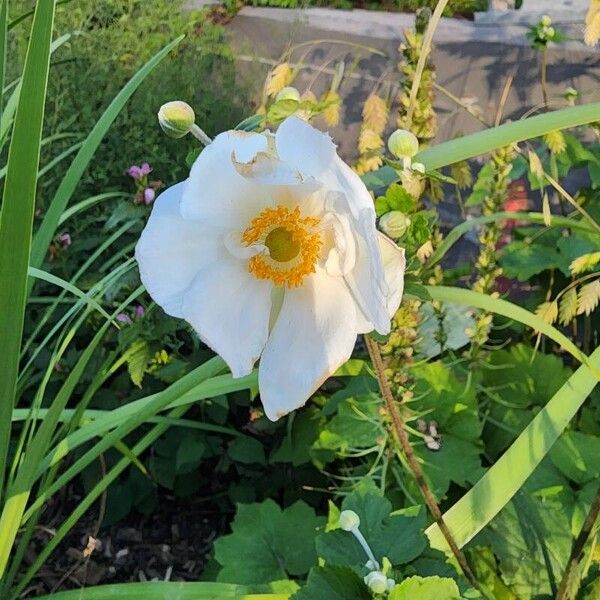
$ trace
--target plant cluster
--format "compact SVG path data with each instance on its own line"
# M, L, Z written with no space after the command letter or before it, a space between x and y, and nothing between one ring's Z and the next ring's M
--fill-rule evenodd
M233 58L220 30L201 14L181 15L172 2L50 0L1 3L0 44L9 60L1 65L0 174L4 183L0 225L0 467L0 598L197 598L258 597L275 600L539 599L546 598L595 600L599 595L600 417L598 328L600 295L600 149L591 124L600 121L599 104L582 105L575 89L566 94L561 110L509 123L434 145L433 64L418 61L427 54L421 33L407 31L400 87L400 129L386 139L395 82L383 82L364 102L358 170L371 194L378 228L405 250L404 297L388 335L366 334L347 361L320 387L304 408L271 422L257 397L258 369L236 378L184 320L168 317L141 285L133 249L162 189L183 178L214 133L236 126L236 138L275 129L291 117L330 127L341 119L345 64L332 68L321 96L292 87L303 61L294 62L292 47L269 69L255 115L244 105L245 91L236 89ZM55 593L40 576L87 513L95 517L74 566L95 560L103 532L139 514L153 514L166 493L182 502L201 501L220 518L211 556L198 558L203 574L173 573L171 581L85 587L66 576L58 587L83 587ZM439 226L439 194L458 202L465 219L449 231ZM478 255L450 268L447 253L469 232L478 243ZM237 158L237 172L268 178L274 173ZM569 193L562 182L573 173L586 174L576 192ZM471 176L472 160L484 153L486 164Z

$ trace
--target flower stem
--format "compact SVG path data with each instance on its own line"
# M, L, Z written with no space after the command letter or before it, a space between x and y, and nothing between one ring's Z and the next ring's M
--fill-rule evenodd
M205 146L211 145L212 140L198 125L194 124L190 128L190 133L195 137Z
M393 431L406 457L409 466L427 506L447 542L463 573L473 587L489 597L488 593L481 587L468 564L464 553L460 550L444 520L438 504L424 477L422 469L417 459L405 430L402 416L394 400L390 385L385 373L383 361L378 343L365 334L365 341L378 381L381 393L385 403L387 411L390 417Z
M543 104L545 109L548 110L548 101L547 78L547 48L545 45L542 49L541 72L541 83L543 98Z
M568 590L572 594L576 592L571 584L583 554L584 547L591 534L595 524L600 514L600 488L599 486L595 499L585 520L582 528L572 547L571 553L555 600L564 600L567 596Z
M351 529L351 532L355 537L363 549L368 558L374 563L376 570L380 569L379 568L379 563L375 557L371 549L363 535L358 528Z

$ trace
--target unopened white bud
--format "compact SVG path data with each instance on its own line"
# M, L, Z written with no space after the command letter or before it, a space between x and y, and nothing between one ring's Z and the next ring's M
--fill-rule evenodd
M388 142L388 147L391 153L398 158L412 158L419 152L419 142L416 136L408 130L398 129L390 135Z
M388 591L388 583L387 578L384 574L379 571L373 571L364 577L364 582L373 593L378 594L382 594Z
M379 223L381 231L391 238L399 238L405 233L411 222L410 218L400 211L391 211L381 216Z
M299 91L293 87L283 87L278 93L275 98L276 102L284 100L292 100L300 102L301 98Z
M340 513L339 520L339 524L340 528L346 531L351 531L357 529L360 525L360 519L357 513L351 510L345 510Z
M195 114L192 108L186 103L182 101L172 101L162 105L158 113L158 118L160 126L167 135L174 138L181 138L190 132L195 122Z

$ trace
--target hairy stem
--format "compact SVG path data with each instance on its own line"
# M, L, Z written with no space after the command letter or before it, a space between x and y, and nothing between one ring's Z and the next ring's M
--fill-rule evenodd
M547 78L547 48L545 45L542 49L541 72L541 83L543 98L543 104L545 109L548 110L548 101Z
M569 597L574 597L574 591L571 581L577 571L578 567L583 555L584 548L591 534L595 524L600 514L600 488L599 486L595 499L585 520L582 528L572 547L570 557L563 575L556 598L556 600L565 600ZM579 581L576 586L579 587ZM569 591L571 595L568 595Z
M380 349L376 341L365 335L365 341L379 384L380 390L390 417L393 431L402 449L422 495L429 510L447 542L463 573L473 587L480 591L487 597L489 596L478 582L468 564L464 553L460 550L443 518L440 508L430 488L426 481L421 467L414 452L405 429L403 419L394 400L390 385L386 376Z

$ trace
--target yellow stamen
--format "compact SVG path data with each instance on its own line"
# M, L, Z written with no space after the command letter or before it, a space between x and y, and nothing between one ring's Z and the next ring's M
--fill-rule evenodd
M292 210L280 205L274 208L267 208L254 218L242 236L242 241L248 245L260 243L269 248L269 255L257 255L249 259L248 269L257 279L269 279L279 286L296 287L302 284L304 277L315 271L315 267L322 244L321 236L315 229L321 221L315 217L302 217L298 206Z

